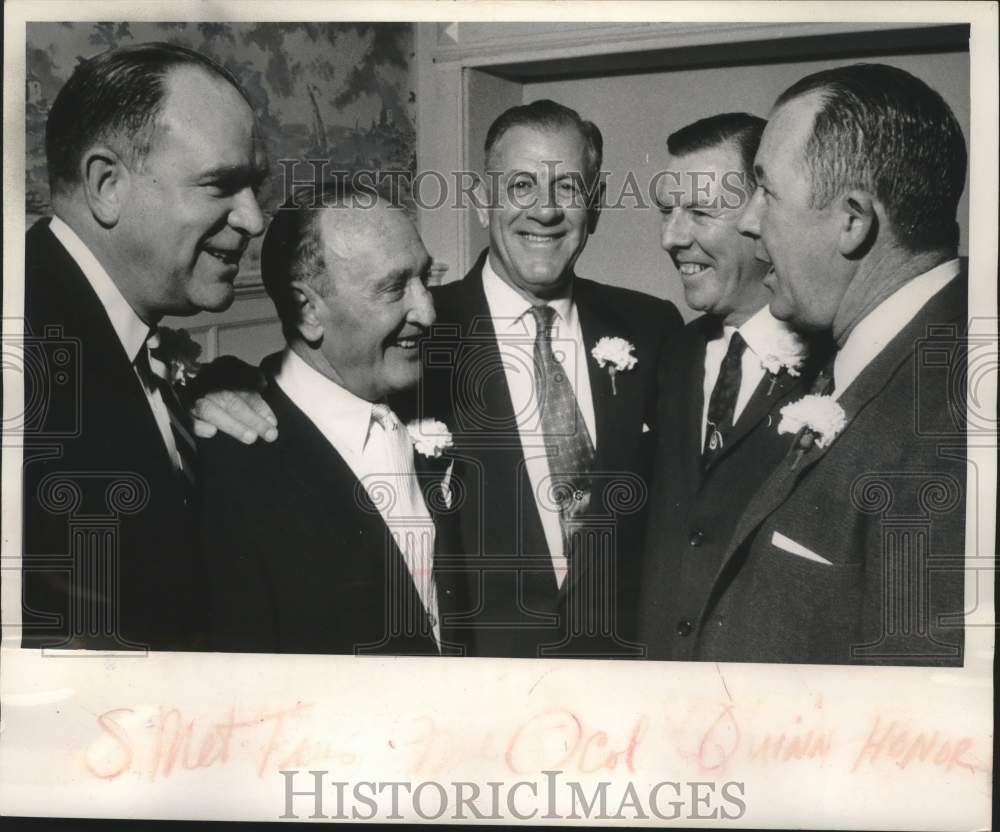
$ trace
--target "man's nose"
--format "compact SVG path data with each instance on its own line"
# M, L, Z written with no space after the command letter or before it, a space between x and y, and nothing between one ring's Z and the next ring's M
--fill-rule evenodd
M683 248L689 246L692 240L691 229L691 218L685 210L676 209L664 216L662 225L661 246L666 252L676 248Z
M760 222L762 213L764 209L763 188L757 187L750 199L747 206L737 221L737 230L741 233L754 237L760 237Z
M229 225L249 237L259 236L264 230L265 220L254 191L248 186L237 193L234 198L235 202L229 216Z
M430 328L436 320L436 313L431 293L421 280L414 280L414 286L411 304L407 316L408 321L426 328Z
M549 189L539 191L535 200L529 207L529 216L544 224L552 224L561 220L564 212L564 207L558 203L557 196Z

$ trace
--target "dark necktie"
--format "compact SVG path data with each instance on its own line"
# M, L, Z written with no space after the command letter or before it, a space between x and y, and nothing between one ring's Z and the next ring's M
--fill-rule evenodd
M196 485L197 449L190 417L167 378L153 370L150 360L150 352L156 350L159 344L159 339L154 329L152 330L146 342L137 354L134 365L139 376L148 391L158 390L168 413L172 435L181 461L179 472L183 475L187 485L192 488Z
M739 332L735 331L731 337L727 351L721 365L719 375L709 401L705 441L703 452L703 463L706 467L723 448L726 435L733 427L735 407L742 381L742 357L747 345Z
M594 447L571 385L561 364L556 360L552 347L552 331L556 311L547 305L531 307L537 326L534 353L536 394L552 480L552 492L560 505L560 519L567 558L571 560L572 546L573 519L585 511L590 502L591 472L595 455Z

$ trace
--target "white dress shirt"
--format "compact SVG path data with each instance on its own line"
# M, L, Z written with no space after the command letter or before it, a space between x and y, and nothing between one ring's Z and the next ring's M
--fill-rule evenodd
M436 641L440 649L440 629L436 586L433 576L433 557L436 533L434 523L424 501L414 470L413 448L405 427L391 414L397 426L395 430L385 430L373 413L374 408L386 408L360 398L311 367L290 348L286 348L276 380L278 385L317 428L334 449L341 455L368 493L400 549L421 600L429 616Z
M863 370L912 319L932 297L960 273L960 261L954 258L910 280L871 311L853 329L842 347L838 352L834 362L834 399L839 398Z
M768 355L769 348L778 336L791 331L788 324L776 319L766 305L738 327L724 326L722 336L707 343L704 364L703 410L701 425L701 448L705 446L707 419L710 399L721 370L721 366L734 332L739 331L747 346L741 357L741 383L734 409L733 424L735 425L766 372L761 360Z
M94 255L74 231L65 222L54 216L50 223L50 230L78 265L99 299L134 369L136 357L145 346L152 328L143 321L131 306ZM170 416L159 389L149 389L136 371L137 378L145 395L170 458L177 470L183 470L183 461L178 451L171 427Z
M517 424L529 479L558 584L564 581L568 565L559 513L554 506L539 500L540 489L551 474L541 426L541 413L534 395L534 346L537 324L530 310L532 303L517 292L498 276L487 259L483 268L483 284ZM549 304L556 313L552 336L553 352L562 365L576 397L581 414L596 450L596 423L587 364L587 354L576 306L571 297L553 299Z

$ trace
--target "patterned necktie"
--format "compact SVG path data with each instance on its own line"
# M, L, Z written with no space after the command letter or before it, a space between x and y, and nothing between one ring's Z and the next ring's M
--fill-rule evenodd
M168 367L154 355L160 344L159 336L154 329L147 338L144 347L139 350L134 363L138 375L149 392L158 391L169 416L170 428L180 460L178 470L183 475L188 486L192 488L196 486L197 456L197 448L193 433L193 425L190 417L168 379Z
M391 470L384 472L390 479L392 498L382 515L402 555L429 620L436 641L440 646L440 627L436 579L433 568L435 541L434 525L422 496L414 465L414 449L407 430L388 405L377 403L372 406L371 418L373 423L369 441L383 441L384 459ZM375 504L380 502L372 494Z
M711 394L707 416L705 444L703 451L703 465L707 467L714 458L723 448L725 437L733 426L735 407L742 380L742 357L747 345L739 332L735 331L731 337L727 351L721 365L719 376Z
M535 387L552 481L552 491L560 506L560 518L566 555L570 560L575 547L571 545L573 530L572 520L586 510L590 502L591 474L595 456L595 450L572 387L561 364L556 360L552 347L552 331L556 311L547 305L531 307L537 327L534 349Z

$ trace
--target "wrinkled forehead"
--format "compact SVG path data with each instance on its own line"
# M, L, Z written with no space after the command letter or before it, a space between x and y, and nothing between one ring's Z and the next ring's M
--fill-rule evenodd
M332 263L363 271L376 271L393 266L421 271L429 257L413 222L404 211L380 200L372 204L362 195L357 200L323 209L319 222L320 237L328 260Z
M579 130L573 126L559 127L540 127L520 125L510 128L502 135L493 148L486 163L490 170L510 173L519 170L527 170L538 173L583 174L588 172L587 142Z

